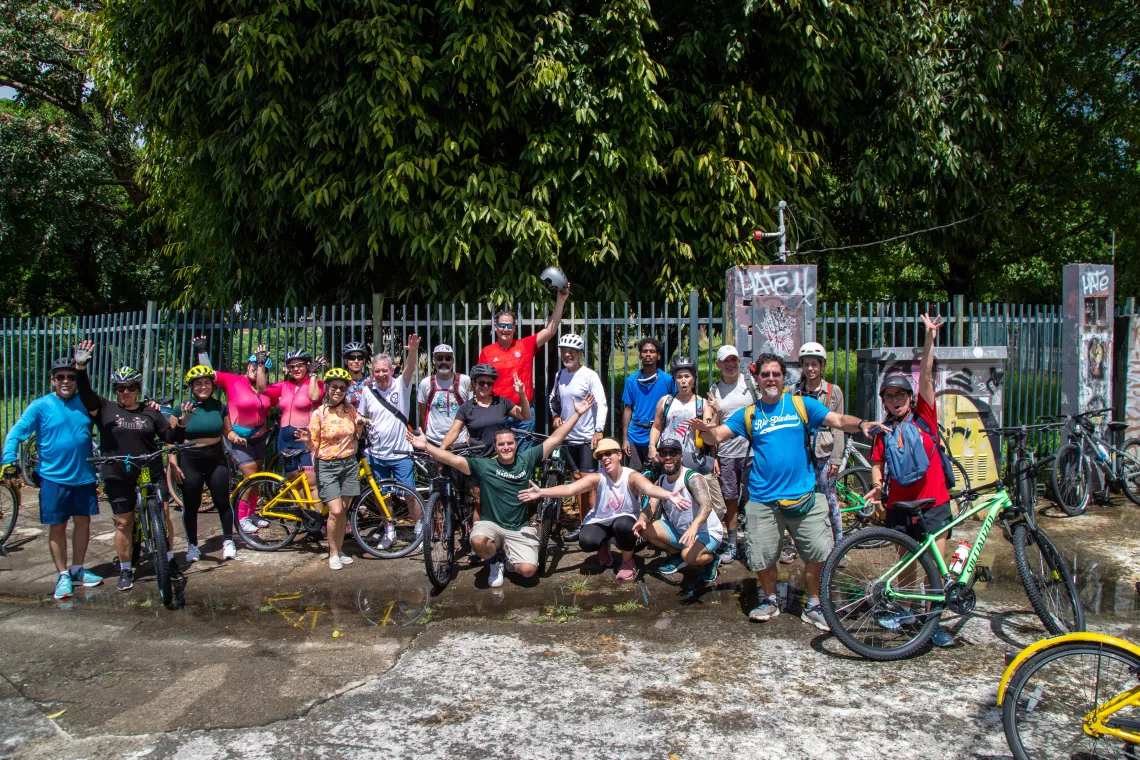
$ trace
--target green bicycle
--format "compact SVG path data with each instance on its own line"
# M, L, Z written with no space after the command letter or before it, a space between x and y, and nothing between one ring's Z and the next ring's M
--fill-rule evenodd
M1084 615L1073 578L1059 550L1036 523L1033 509L1014 504L1000 481L954 495L963 499L966 506L950 523L925 538L921 545L901 531L874 527L857 531L834 548L825 564L821 581L821 600L825 618L836 637L852 651L871 660L888 661L909 657L925 646L933 634L944 608L964 616L976 606L975 581L989 579L988 568L978 568L978 561L994 524L1000 520L1004 535L1012 541L1018 574L1034 610L1050 633L1056 635L1084 630ZM957 556L949 568L934 542L982 511L986 512L976 539L964 558ZM915 513L921 520L934 499L894 502L893 508ZM996 491L991 497L979 499L982 491Z

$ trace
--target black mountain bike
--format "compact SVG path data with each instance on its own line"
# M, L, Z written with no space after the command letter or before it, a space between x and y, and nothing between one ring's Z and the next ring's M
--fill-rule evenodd
M471 520L473 513L467 486L468 477L453 468L444 466L427 456L416 453L417 469L421 464L430 477L423 524L423 553L427 575L434 589L438 592L443 590L458 571L457 556L470 549ZM460 449L453 452L461 456L466 456L470 449Z
M556 543L560 551L565 551L565 542L561 532L560 520L562 508L562 498L546 498L540 500L536 508L534 523L537 527L539 543L538 560L538 574L543 575L547 574L551 539ZM553 487L566 483L570 476L570 466L561 444L542 462L539 480L543 487Z
M1109 487L1119 488L1132 503L1140 505L1140 439L1127 439L1118 447L1114 441L1107 441L1097 433L1096 426L1089 417L1112 414L1112 407L1084 412L1070 417L1065 424L1068 440L1057 451L1052 468L1052 486L1058 505L1067 515L1078 516L1084 512L1092 495L1107 492ZM1114 439L1128 427L1127 423L1110 421L1105 424Z

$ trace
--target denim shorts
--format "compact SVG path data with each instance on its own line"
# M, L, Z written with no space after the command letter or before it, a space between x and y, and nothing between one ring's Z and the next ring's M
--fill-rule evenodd
M661 519L659 523L668 535L671 546L675 549L680 550L685 549L679 541L683 533L678 533L676 529L665 519ZM721 541L712 538L704 525L696 534L696 539L706 546L707 552L714 553L720 545Z
M385 460L368 457L369 466L376 480L387 479L395 479L415 490L413 458L409 457L389 460Z
M98 499L95 483L73 486L69 486L42 479L40 493L40 524L51 525L62 524L74 517L99 515Z
M298 459L285 460L286 471L295 470L298 466L310 468L313 466L311 451L309 451L305 442L295 439L294 433L297 428L293 426L281 426L278 439L278 450L293 449L305 450L306 453Z

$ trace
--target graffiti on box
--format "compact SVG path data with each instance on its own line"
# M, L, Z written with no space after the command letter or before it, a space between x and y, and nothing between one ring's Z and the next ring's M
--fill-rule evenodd
M1128 424L1126 437L1134 437L1140 434L1140 317L1133 316L1129 319L1128 336L1128 349L1126 361L1125 387L1124 391L1125 399L1124 419Z
M746 356L753 357L762 352L775 353L785 357L794 357L801 343L814 337L816 312L816 270L814 265L735 266L727 272L727 294L733 318L733 329L737 336L737 345Z
M753 356L766 352L786 357L794 356L799 347L801 331L799 321L795 312L783 305L773 308L763 308L755 310L760 314L759 323L753 326Z
M1108 383L1111 366L1111 359L1108 346L1111 339L1107 332L1095 332L1082 335L1083 345L1080 359L1082 364L1081 381L1079 385L1079 409L1084 411L1109 407L1110 394Z
M1081 273L1081 288L1083 297L1101 297L1111 295L1112 279L1111 273L1106 269L1089 269Z

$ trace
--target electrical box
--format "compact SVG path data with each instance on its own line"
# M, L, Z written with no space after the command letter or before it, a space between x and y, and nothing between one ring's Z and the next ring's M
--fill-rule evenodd
M803 343L816 340L817 290L816 265L756 265L730 268L726 274L726 300L729 310L733 342L741 356L742 372L761 353L772 353L784 358L788 366L785 384L790 386L799 380L798 350Z
M1114 283L1114 267L1109 265L1071 264L1063 268L1062 375L1062 411L1066 414L1075 414L1094 409L1105 408L1112 404ZM1118 410L1117 419L1121 418L1122 410Z

